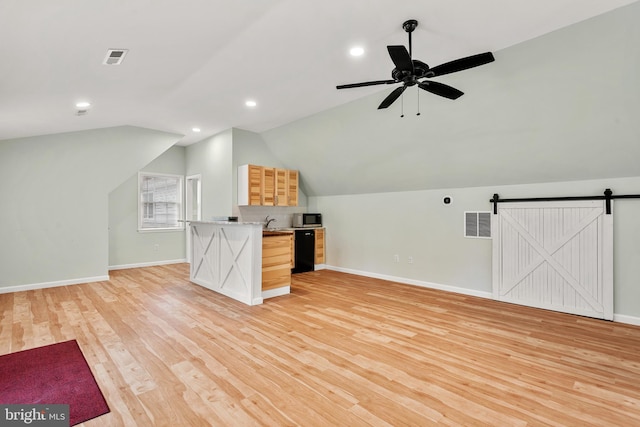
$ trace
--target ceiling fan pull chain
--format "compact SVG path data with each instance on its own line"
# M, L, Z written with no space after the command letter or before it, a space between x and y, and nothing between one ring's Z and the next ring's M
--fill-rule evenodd
M418 106L417 104L418 110L418 111L416 115L419 116L420 114L420 91L418 91L417 94Z
M403 118L404 116L404 96L402 93L401 98L401 116L399 117Z

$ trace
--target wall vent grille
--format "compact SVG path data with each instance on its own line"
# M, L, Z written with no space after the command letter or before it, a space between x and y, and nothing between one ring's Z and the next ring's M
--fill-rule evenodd
M109 65L120 65L124 59L129 50L126 49L109 49L102 64Z
M491 238L491 212L464 212L464 236L470 238Z

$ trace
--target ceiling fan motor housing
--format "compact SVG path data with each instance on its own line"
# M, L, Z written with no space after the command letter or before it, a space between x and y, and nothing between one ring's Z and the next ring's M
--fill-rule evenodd
M429 70L429 66L425 63L421 61L417 60L412 60L414 71L413 69L413 73L408 70L399 70L396 68L393 69L392 74L393 79L399 82L403 82L410 86L417 84L419 79L426 77L431 77L432 75Z

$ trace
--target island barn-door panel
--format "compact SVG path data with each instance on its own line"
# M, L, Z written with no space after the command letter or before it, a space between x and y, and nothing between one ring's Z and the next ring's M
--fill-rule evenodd
M558 311L611 320L613 316L613 216L605 214L605 202L601 200L563 201L504 203L498 205L497 215L492 215L493 245L493 295L496 300Z

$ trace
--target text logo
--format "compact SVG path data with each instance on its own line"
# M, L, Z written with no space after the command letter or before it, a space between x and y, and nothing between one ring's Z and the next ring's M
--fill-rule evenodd
M52 427L69 427L69 405L54 404L50 405L38 405L28 404L26 405L12 404L10 405L0 405L0 426L4 427L23 426Z

